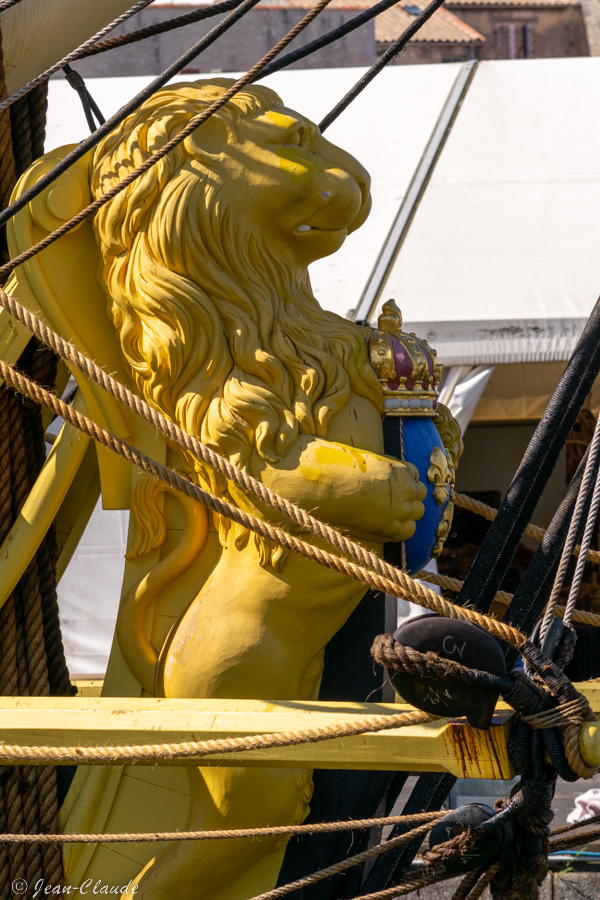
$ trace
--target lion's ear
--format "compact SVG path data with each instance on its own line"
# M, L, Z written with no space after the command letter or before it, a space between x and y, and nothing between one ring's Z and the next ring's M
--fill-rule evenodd
M212 116L195 130L185 141L185 147L192 156L203 162L209 162L222 153L227 146L229 139L229 128L223 119L218 114Z

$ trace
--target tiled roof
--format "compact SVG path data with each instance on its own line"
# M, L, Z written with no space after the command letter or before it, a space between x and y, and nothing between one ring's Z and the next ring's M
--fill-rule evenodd
M412 40L416 42L464 42L485 41L482 35L455 15L441 7L421 28ZM388 43L394 40L401 34L414 18L417 13L427 5L427 0L404 0L377 16L375 20L375 38L377 43ZM315 0L261 0L258 7L309 9L315 5ZM326 9L341 9L356 10L369 8L372 4L371 0L332 0Z
M411 40L415 42L475 42L486 40L482 35L455 15L444 8L440 8L419 30ZM427 4L424 0L406 0L406 2L393 7L378 16L375 20L375 37L377 43L389 43L396 39L406 28L415 17L413 10L424 8Z
M448 0L448 4L453 7L465 7L469 8L476 7L552 7L577 6L581 5L580 0Z

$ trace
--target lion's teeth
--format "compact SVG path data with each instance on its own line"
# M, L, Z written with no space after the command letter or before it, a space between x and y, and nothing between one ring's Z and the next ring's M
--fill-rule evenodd
M298 232L307 232L313 229L311 226L307 224L303 224L298 227Z

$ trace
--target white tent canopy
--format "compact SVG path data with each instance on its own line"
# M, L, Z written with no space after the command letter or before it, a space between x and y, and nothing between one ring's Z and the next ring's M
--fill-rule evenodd
M382 297L395 296L410 326L430 339L447 365L547 362L567 359L600 292L600 116L600 58L480 63L398 257L383 285Z

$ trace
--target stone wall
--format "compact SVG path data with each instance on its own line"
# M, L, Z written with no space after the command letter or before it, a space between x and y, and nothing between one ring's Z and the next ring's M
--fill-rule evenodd
M582 0L582 7L584 20L586 26L590 55L595 56L600 56L600 0Z
M304 10L259 8L251 11L186 68L185 72L210 73L247 70L254 64L303 17ZM158 74L212 28L220 17L215 17L77 62L74 67L85 77L144 75ZM319 68L351 66L370 66L375 60L374 23L370 22L346 37L294 64L295 68ZM343 24L357 14L355 9L334 9L325 11L287 48L288 52ZM174 9L148 8L130 19L110 36L120 34L173 18Z
M450 0L447 7L486 38L485 44L476 45L476 54L478 59L489 59L508 58L504 53L499 52L496 38L498 25L530 25L530 38L531 44L529 56L535 58L589 56L589 49L581 6L512 8L490 6L469 8L458 4L454 5ZM600 2L600 0L589 0L589 2Z
M394 58L390 64L400 65L441 63L452 62L464 62L472 59L479 58L477 48L481 46L482 42L410 42L403 51ZM377 49L378 57L386 50L389 44L377 43Z

